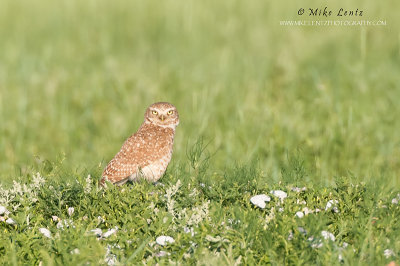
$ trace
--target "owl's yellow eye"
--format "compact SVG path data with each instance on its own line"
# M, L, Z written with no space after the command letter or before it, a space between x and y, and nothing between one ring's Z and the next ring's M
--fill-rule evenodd
M153 115L157 115L159 113L157 111L153 110L152 113Z
M173 110L171 110L167 112L168 115L172 115L173 114Z

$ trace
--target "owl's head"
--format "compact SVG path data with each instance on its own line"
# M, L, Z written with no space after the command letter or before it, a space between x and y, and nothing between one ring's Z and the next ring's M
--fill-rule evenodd
M164 127L168 127L175 128L179 123L179 115L175 106L167 102L158 102L149 106L146 111L145 116L145 121L147 121L153 124L158 125Z

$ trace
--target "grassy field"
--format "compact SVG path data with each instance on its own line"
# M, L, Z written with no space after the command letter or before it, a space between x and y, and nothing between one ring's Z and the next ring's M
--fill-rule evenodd
M398 1L384 2L339 0L328 4L330 8L364 9L364 17L327 18L333 20L386 20L387 26L343 27L279 26L281 20L322 19L297 16L298 8L323 7L311 1L287 4L281 1L230 0L218 1L102 1L48 1L7 0L0 3L0 205L8 210L0 213L0 264L103 264L174 263L207 265L234 264L365 264L380 265L393 261L400 262L400 229L395 217L400 217L400 147L400 20L396 12L400 7ZM172 162L159 184L140 183L104 190L97 189L97 182L105 165L119 149L122 143L141 124L146 106L157 101L169 101L179 109L181 123L177 129ZM264 208L256 207L249 199L258 194L264 194L272 198ZM173 237L174 241L163 246L155 240L162 235ZM274 196L275 189L288 193L285 199Z

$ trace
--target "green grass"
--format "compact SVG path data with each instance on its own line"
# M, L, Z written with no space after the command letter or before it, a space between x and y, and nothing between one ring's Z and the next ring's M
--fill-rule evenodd
M30 189L25 189L16 184L9 190L0 190L1 204L9 206L10 214L3 215L4 219L11 217L17 223L12 226L3 221L0 239L1 264L6 264L14 260L20 263L32 263L80 265L88 263L96 265L116 260L124 264L135 264L176 263L206 265L231 265L235 263L254 264L360 264L370 263L374 265L388 262L398 256L399 245L398 236L399 225L396 218L400 215L399 205L391 203L393 198L400 200L400 194L396 195L391 189L363 184L353 184L346 178L339 178L334 186L328 188L310 184L303 192L292 191L294 184L274 184L253 167L241 167L228 171L223 175L213 174L182 166L166 175L158 185L142 182L119 187L112 187L106 190L97 188L97 182L78 175L73 182L59 181L57 173L50 172L38 188ZM251 205L250 197L262 193L268 194L272 198L264 210ZM156 243L156 238L163 235L174 237L175 242L164 247ZM288 197L282 202L270 192L276 189L287 191ZM103 234L116 227L116 232L110 236L99 237L90 231L97 228L101 229ZM336 237L334 241L323 239L321 231L328 231ZM301 218L296 217L296 212L305 211L305 207L313 212ZM40 233L40 227L51 231L50 239ZM393 250L394 257L385 258L384 250ZM329 200L338 201L332 208L325 210ZM38 176L29 177L28 188ZM67 212L72 206L75 210L72 214ZM166 252L166 256L158 257L160 252ZM91 173L94 177L99 174L99 170ZM294 164L290 171L298 172Z
M0 262L11 264L67 264L104 263L107 245L121 263L180 261L189 264L243 263L248 264L338 264L340 253L345 264L383 264L400 257L399 229L395 217L399 216L399 206L391 203L399 191L400 179L400 106L400 36L397 1L382 3L341 0L324 4L335 10L340 7L364 9L364 20L386 20L386 27L279 27L279 20L298 20L297 9L318 6L317 2L287 3L280 1L152 1L47 1L5 0L0 5L0 167L1 201L17 224L8 225L0 220ZM181 121L175 139L173 159L159 186L141 183L98 191L95 187L104 166L118 150L123 141L141 125L145 108L155 101L170 101L179 109ZM250 197L260 193L268 194L275 189L285 190L289 195L282 205L275 198L263 210L250 204ZM13 180L29 185L36 171L46 179L44 185L34 190L37 195L18 192ZM295 213L305 207L324 210L328 200L339 200L339 213L324 211L296 219ZM333 233L337 240L323 242L323 248L311 248L311 235L317 242L323 230ZM108 238L98 240L89 231L100 227L104 232L117 226L119 231ZM156 236L171 235L176 242L165 247L154 244ZM57 229L53 216L73 221L75 228ZM168 200L164 194L180 180L180 190ZM191 215L196 213L202 217L200 223L188 225ZM92 191L85 193L87 174L93 178ZM48 228L52 233L52 239L44 238L38 228ZM292 186L307 187L306 192L296 193L290 190ZM385 259L384 249L391 249L395 255ZM161 250L169 252L170 256L154 257ZM7 191L16 195L15 199L7 201ZM75 207L73 217L67 215L68 207ZM194 236L183 231L185 227L193 228ZM268 225L265 218L271 216L272 207L276 210ZM207 209L206 214L201 215L200 205ZM306 229L306 236L299 232L298 227ZM350 247L341 249L344 241ZM291 230L294 238L287 240ZM77 248L80 254L70 254ZM303 207L297 200L307 202ZM99 223L98 216L106 220Z

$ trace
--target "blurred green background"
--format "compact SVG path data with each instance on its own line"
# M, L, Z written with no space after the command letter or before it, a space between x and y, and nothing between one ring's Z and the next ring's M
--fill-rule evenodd
M78 1L37 1L5 0L0 2L0 181L4 182L38 169L44 160L55 161L64 156L63 168L74 172L104 166L119 149L122 143L141 124L146 106L157 101L169 101L176 105L180 113L181 123L177 129L173 165L186 163L186 149L201 136L209 143L208 150L212 153L211 168L216 171L257 160L265 175L278 181L286 166L294 160L299 162L309 180L330 183L337 176L353 176L358 180L381 180L392 186L400 185L400 105L400 37L398 13L399 1L376 2L372 1L309 1L299 2L236 0L214 1L171 0L161 1ZM286 27L278 25L280 20L298 20L297 11L300 7L324 7L325 4L336 11L339 7L364 9L364 17L349 20L386 20L388 26L364 27Z

